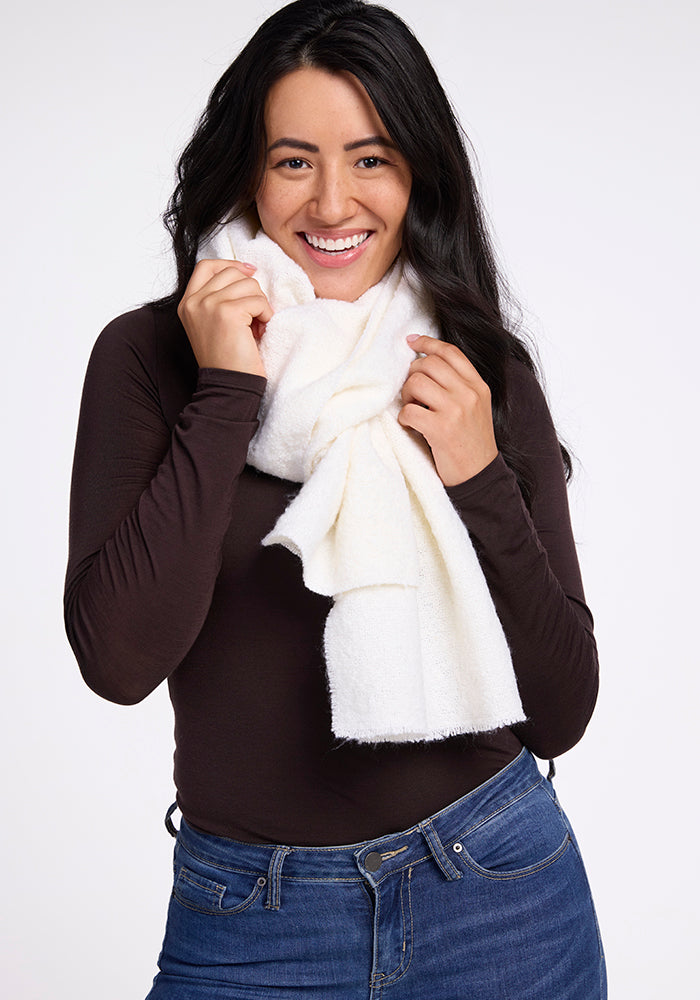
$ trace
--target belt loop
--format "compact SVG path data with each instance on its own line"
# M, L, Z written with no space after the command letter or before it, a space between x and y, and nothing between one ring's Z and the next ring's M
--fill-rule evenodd
M282 846L276 848L273 852L268 871L268 890L265 908L273 910L279 910L280 906L281 886L281 876L282 868L286 855L291 852L291 848Z
M165 816L164 821L165 826L168 832L173 838L177 838L178 830L174 825L171 818L177 807L177 802L174 802L168 809Z
M443 873L448 880L455 880L461 878L462 875L449 859L441 842L437 834L432 825L431 820L426 820L418 824L427 842L433 857Z

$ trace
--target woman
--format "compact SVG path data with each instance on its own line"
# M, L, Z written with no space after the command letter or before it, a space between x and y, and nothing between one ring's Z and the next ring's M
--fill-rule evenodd
M134 704L167 678L176 722L175 774L181 818L166 936L151 997L488 998L598 998L605 995L604 963L590 894L572 831L531 755L554 758L581 738L598 689L596 653L569 526L562 454L526 348L506 327L499 307L499 284L459 129L428 59L406 26L388 10L358 2L317 3L301 0L268 19L223 76L183 157L168 217L178 265L178 289L171 298L114 320L97 342L86 378L74 469L66 611L68 634L88 685L111 701Z

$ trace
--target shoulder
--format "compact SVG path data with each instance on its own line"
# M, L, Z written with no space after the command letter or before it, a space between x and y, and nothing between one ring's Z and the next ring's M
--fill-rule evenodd
M101 332L93 349L93 353L100 357L113 358L123 361L129 358L139 362L147 368L156 366L159 354L170 345L171 349L181 344L184 332L174 307L148 304L127 312L111 320Z
M535 373L521 361L515 358L510 358L506 365L506 382L508 403L512 413L516 418L520 415L545 415L551 420L549 409L541 382Z
M163 390L168 397L174 384L190 392L195 381L197 368L186 334L178 317L175 305L148 304L125 313L110 321L100 334L93 348L88 368L88 378L106 386L129 385L160 399ZM178 391L178 408L182 405Z
M506 389L508 416L514 435L521 449L527 443L532 444L541 443L543 439L556 439L556 434L550 409L541 383L537 374L520 361L512 357L506 364Z
M123 314L110 321L100 333L92 350L88 372L111 370L112 373L141 370L144 374L150 370L155 371L156 359L153 309L148 305Z

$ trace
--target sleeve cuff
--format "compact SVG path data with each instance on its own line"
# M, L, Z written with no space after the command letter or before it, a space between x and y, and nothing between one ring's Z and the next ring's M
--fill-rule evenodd
M474 476L462 483L445 488L447 493L454 506L458 509L469 507L471 501L485 490L489 490L498 482L511 477L513 473L506 464L500 452L486 467Z
M262 376L249 373L225 369L211 368L199 368L197 391L214 387L255 393L262 398L268 380Z

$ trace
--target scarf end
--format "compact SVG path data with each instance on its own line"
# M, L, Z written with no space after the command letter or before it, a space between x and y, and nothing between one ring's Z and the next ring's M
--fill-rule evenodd
M397 727L389 732L385 729L360 727L333 726L333 735L338 739L366 744L435 742L455 736L483 733L490 733L526 721L526 716L520 711L512 715L497 719L473 720L459 724L436 726L420 730Z

